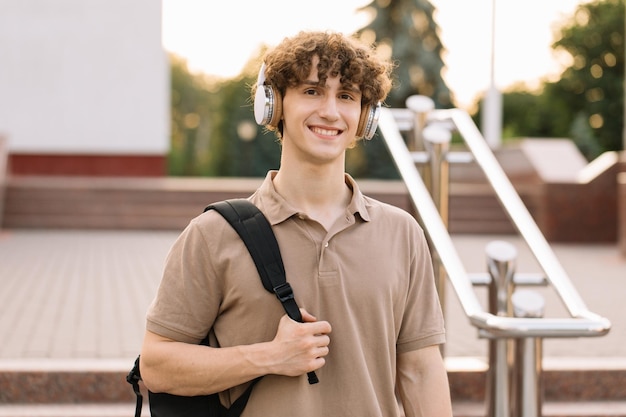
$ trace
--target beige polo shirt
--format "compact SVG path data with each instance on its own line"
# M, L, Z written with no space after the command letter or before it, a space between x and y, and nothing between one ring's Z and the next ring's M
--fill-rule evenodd
M443 319L434 283L431 259L423 232L413 217L401 209L377 201L362 195L353 179L346 174L346 181L353 191L353 198L345 213L328 232L319 224L296 210L275 191L271 180L276 172L270 172L260 188L250 198L264 213L272 225L280 247L288 280L292 286L298 303L319 319L329 321L332 327L330 350L325 366L316 372L321 382L309 386L306 375L295 377L267 375L255 386L243 416L325 417L330 416L399 416L394 392L397 354L445 342ZM217 212L210 211L193 219L174 244L168 256L160 288L147 314L147 330L187 343L199 343L212 328L220 346L248 344L272 340L284 310L275 296L264 289L253 262L239 236ZM223 402L234 400L246 386L239 386L222 395Z

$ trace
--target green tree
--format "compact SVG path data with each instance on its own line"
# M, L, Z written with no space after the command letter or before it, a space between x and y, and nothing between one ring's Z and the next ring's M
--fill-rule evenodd
M252 74L251 65L249 65L242 75L222 83L218 92L220 99L220 105L214 109L213 119L215 123L211 132L212 142L210 149L211 154L209 175L220 176L257 177L265 175L269 169L278 169L280 160L280 144L275 134L257 125L254 119L250 87L256 80L256 73Z
M433 18L434 8L428 0L374 0L362 9L374 15L373 20L366 26L358 31L359 36L367 42L376 43L381 50L386 50L397 66L394 72L396 79L396 85L387 99L387 104L392 107L405 107L405 101L410 95L421 94L433 99L437 107L447 108L451 107L451 94L441 75L444 66L442 55L444 49L437 33L437 25Z
M503 141L514 138L525 137L541 137L545 138L556 137L566 137L571 123L568 106L563 100L540 91L527 91L523 85L517 85L502 94L502 100L502 137ZM479 104L477 112L473 115L473 119L478 126L482 119L481 114L483 106Z
M280 147L273 133L268 133L256 125L253 116L250 94L250 86L257 78L251 74L250 66L240 75L231 79L220 79L190 72L186 61L175 55L170 55L171 71L171 149L169 157L169 174L185 176L264 176L268 170L278 168L280 153Z
M580 4L571 18L560 30L552 48L567 52L572 58L572 64L565 69L558 81L544 83L538 92L529 92L518 86L503 95L503 138L518 137L570 137L586 157L591 160L603 152L622 149L624 90L624 0L604 0ZM481 120L478 112L474 120Z
M210 111L217 104L210 90L210 83L205 76L190 73L186 60L170 53L171 97L171 146L168 165L170 175L198 175L201 168L202 159L206 157L209 140L209 129L211 124Z
M563 72L560 80L547 88L546 92L555 96L559 96L569 104L571 121L569 133L588 132L577 138L586 138L578 144L586 147L586 151L605 151L621 149L623 120L624 86L624 0L605 0L581 4L577 9L571 22L561 29L561 37L552 46L567 51L573 57L573 64ZM581 129L581 123L586 122L589 128ZM593 141L598 146L592 147Z

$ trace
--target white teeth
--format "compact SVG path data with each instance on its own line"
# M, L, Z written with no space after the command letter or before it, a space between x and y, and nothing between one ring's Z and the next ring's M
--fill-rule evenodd
M339 132L339 130L329 130L316 127L312 127L311 130L316 133L321 135L330 136L334 136L338 134Z

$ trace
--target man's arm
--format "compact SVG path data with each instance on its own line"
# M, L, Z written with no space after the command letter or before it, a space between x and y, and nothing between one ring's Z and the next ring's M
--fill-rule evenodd
M290 376L298 376L318 369L324 365L328 350L330 327L329 323L324 321L315 321L315 318L301 309L305 323L296 323L285 314L281 319L275 338L269 342L222 348L216 348L180 342L146 331L141 354L141 374L146 387L153 392L166 392L171 394L188 396L203 395L219 392L266 374L276 374Z
M397 383L399 395L405 412L406 417L452 417L450 393L446 369L438 346L434 345L421 349L399 354L397 360Z

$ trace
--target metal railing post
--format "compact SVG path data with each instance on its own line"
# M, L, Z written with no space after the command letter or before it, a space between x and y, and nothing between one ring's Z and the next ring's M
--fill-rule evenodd
M542 364L542 337L523 337L515 339L515 358L513 370L513 383L514 387L512 391L513 397L512 404L515 417L541 417L543 400L541 384ZM542 318L544 314L545 300L537 291L527 290L516 290L511 297L515 317L524 318Z
M449 163L447 157L450 149L451 135L450 131L441 127L435 126L429 126L424 129L423 134L426 150L429 156L431 179L431 184L430 189L432 197L446 227L448 229L449 216L448 212L449 194Z
M424 133L430 113L434 110L435 106L434 101L428 97L420 95L413 95L407 98L406 103L407 108L413 115L413 120L410 138L407 141L407 146L410 152L414 155L420 154L422 158L425 158L420 165L418 169L429 191L432 196L432 176L430 164L427 163L429 159L429 155L426 148ZM435 270L438 262L434 258Z
M435 108L434 101L428 97L420 95L414 95L407 98L406 103L407 108L413 112L413 118L412 141L409 142L408 147L410 151L424 150L423 130L426 126L429 113Z
M451 140L451 134L449 130L435 126L426 126L429 113L434 109L434 101L428 97L419 95L412 95L406 101L407 108L413 113L413 129L412 134L413 140L408 147L414 151L425 150L428 163L423 168L422 173L431 196L446 228L448 227L449 176L449 164L447 158ZM445 289L447 276L439 255L436 251L431 250L436 287L442 309L445 309ZM441 345L442 354L444 354L445 345Z
M514 287L514 278L517 253L515 247L505 241L492 241L486 247L487 267L491 280L488 286L488 298L489 312L497 316L509 317L513 314L511 300ZM510 370L512 362L510 340L505 338L489 338L489 368L487 378L486 400L488 417L509 417L511 412L510 395Z
M448 230L449 217L448 213L449 197L449 164L447 158L450 146L451 138L451 132L443 128L435 126L427 126L422 133L425 148L428 155L430 184L429 190L433 201L442 219L444 225ZM441 256L435 251L433 251L433 263L435 282L441 306L444 309L446 297L446 288L447 274L441 262ZM442 345L442 353L444 353L445 345Z

